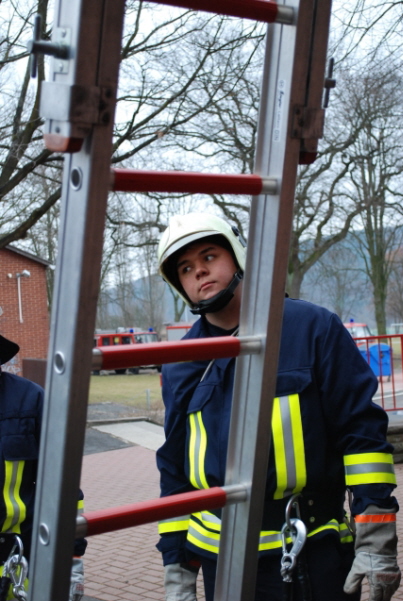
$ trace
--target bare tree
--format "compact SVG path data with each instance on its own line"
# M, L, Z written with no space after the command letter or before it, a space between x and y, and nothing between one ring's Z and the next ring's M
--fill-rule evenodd
M344 323L351 318L358 319L363 308L371 297L367 279L363 273L361 264L351 243L351 236L347 236L345 240L332 246L317 262L308 272L304 279L301 296L332 309Z
M346 195L363 209L359 216L354 234L357 250L363 258L366 273L372 284L375 311L378 333L386 335L386 304L388 283L393 263L394 254L402 243L402 211L401 207L403 170L403 145L398 129L401 119L403 107L401 101L401 79L394 69L366 74L358 80L347 79L349 110L362 121L362 126L354 144L343 159L350 165Z
M188 164L175 150L176 139L192 136L193 121L215 103L222 103L233 92L248 66L247 54L253 54L254 39L261 37L256 24L249 22L137 2L129 1L126 6L126 31L123 39L119 94L114 139L112 163L129 167L176 168L188 168ZM2 140L0 146L0 198L3 210L0 222L0 247L25 237L27 233L59 199L62 158L44 149L40 130L41 122L38 111L40 95L40 85L45 75L45 64L43 58L39 57L38 79L30 84L26 47L26 42L31 36L32 17L37 11L42 17L42 37L49 40L50 32L47 24L48 0L40 0L20 4L12 0L5 0L2 25L7 33L0 46L0 63L2 119ZM40 182L47 177L47 194Z
M403 323L403 249L400 248L393 253L393 262L391 268L389 282L387 302L387 312L391 319L395 322Z

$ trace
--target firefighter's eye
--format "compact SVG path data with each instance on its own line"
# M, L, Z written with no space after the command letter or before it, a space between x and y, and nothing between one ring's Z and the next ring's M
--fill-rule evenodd
M187 265L180 267L179 271L181 275L189 273L191 269L190 265Z

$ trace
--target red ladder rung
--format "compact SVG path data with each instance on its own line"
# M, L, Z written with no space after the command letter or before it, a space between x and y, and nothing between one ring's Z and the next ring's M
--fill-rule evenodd
M153 2L174 6L181 8L209 12L229 16L250 19L270 23L276 22L280 23L291 24L294 18L293 8L279 5L275 2L264 0L150 0Z
M197 511L221 508L227 504L245 501L247 497L247 488L241 484L224 487L213 487L209 489L178 494L157 499L149 500L118 507L94 511L83 514L76 519L76 537L91 536L176 517L193 513Z
M277 181L272 178L264 178L258 175L197 173L193 172L171 171L153 171L118 169L111 169L112 178L111 187L112 191L135 192L166 192L189 193L224 194L244 194L248 195L271 194L277 193Z
M229 357L236 357L241 354L259 353L261 349L261 339L257 337L245 337L241 338L230 336L224 336L213 338L188 339L179 341L167 341L152 343L142 343L131 345L122 345L99 347L93 349L93 355L92 368L96 370L109 370L146 365L160 365L166 363L174 363L179 361L208 360Z

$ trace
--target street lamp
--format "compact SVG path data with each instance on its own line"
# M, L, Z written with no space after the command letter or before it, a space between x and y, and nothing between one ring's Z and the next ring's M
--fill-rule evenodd
M24 277L30 277L30 271L24 269L21 273L17 273L16 276L17 281L18 297L19 315L19 319L20 323L23 323L22 307L21 288L21 278Z

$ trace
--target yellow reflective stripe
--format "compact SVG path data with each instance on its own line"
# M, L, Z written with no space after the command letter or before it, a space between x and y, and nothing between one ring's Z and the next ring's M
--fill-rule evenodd
M20 525L26 519L26 506L22 501L20 495L20 491L25 461L5 461L5 480L3 488L3 497L6 509L6 518L1 529L2 531L7 532L21 533Z
M189 461L190 471L189 480L194 487L200 489L205 489L209 488L206 478L204 468L207 445L207 434L202 419L202 414L200 410L199 412L190 414L189 417L190 430L189 453Z
M304 441L299 397L298 393L287 396L274 398L272 422L272 434L274 450L274 456L276 468L277 486L276 490L273 496L274 499L280 499L299 491L306 485L306 467Z
M187 537L188 541L198 547L214 553L218 554L219 549L220 533L213 532L194 520L190 519L189 528Z
M179 531L187 530L189 523L190 515L180 516L159 521L158 526L158 530L159 534L176 532Z
M351 532L348 526L344 523L340 525L340 540L342 543L353 542L353 537Z
M350 476L346 475L346 485L349 486L364 484L385 483L396 485L396 478L394 474L373 473L366 475L358 475Z
M261 531L260 536L258 550L263 551L282 547L282 539L281 532L275 531ZM291 538L286 540L291 543Z
M84 509L84 500L79 500L77 503L77 515L81 515L83 513Z
M221 528L221 519L214 514L208 511L203 511L201 512L195 512L192 516L199 519L207 528L215 531L220 532Z
M185 520L181 521L179 520L175 522L165 523L159 523L158 526L158 530L159 534L170 533L175 532L184 531L188 530L189 520Z
M219 548L221 524L221 520L208 512L200 512L191 516L187 539L195 546L218 555ZM323 525L308 533L308 537L312 537L322 532L332 530L339 534L341 543L352 542L353 539L350 532L344 523L340 523L335 519ZM265 551L280 548L282 547L282 536L280 531L260 531L258 551ZM292 542L291 537L287 537L287 545Z
M349 486L362 484L383 483L396 484L396 479L394 471L393 456L387 453L359 453L359 454L345 455L344 460L346 485Z
M344 455L344 465L354 465L364 463L388 463L393 465L393 455L388 453L380 453L360 453L348 455Z

